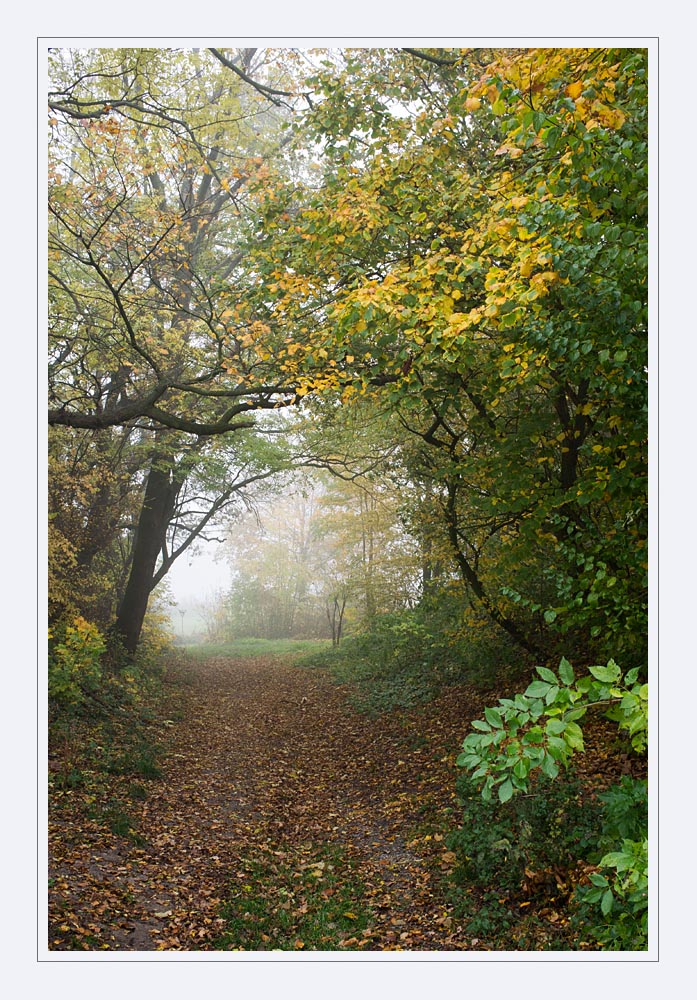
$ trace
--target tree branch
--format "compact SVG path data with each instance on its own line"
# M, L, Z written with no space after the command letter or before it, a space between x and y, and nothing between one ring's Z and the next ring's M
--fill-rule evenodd
M402 50L418 58L440 66L453 66L458 65L461 61L461 57L457 59L451 60L436 57L428 54L420 50L406 47Z
M272 88L258 82L250 77L217 49L209 47L209 51L225 66L236 74L245 82L254 88L263 96L277 106L283 106L283 102L276 100L274 96L292 97L297 96L292 93Z

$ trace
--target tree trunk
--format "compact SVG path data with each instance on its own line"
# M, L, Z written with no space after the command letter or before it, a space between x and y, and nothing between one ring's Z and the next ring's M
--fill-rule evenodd
M457 488L451 482L448 486L448 499L445 512L449 538L456 563L460 571L463 582L469 586L476 599L480 602L494 622L505 631L523 648L528 652L537 656L542 655L542 651L530 640L526 637L514 622L507 618L491 600L487 594L477 573L466 557L460 546L458 531L458 521L456 509L456 498Z
M147 607L158 557L162 549L166 530L173 511L176 489L169 470L158 467L157 458L152 462L148 475L144 499L134 539L130 572L115 624L115 632L129 655L134 654L138 644Z

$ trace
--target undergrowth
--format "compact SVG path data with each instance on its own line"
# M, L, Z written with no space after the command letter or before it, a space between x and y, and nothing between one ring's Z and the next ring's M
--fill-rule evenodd
M49 668L49 679L54 678L49 697L48 786L50 816L59 821L63 808L77 809L85 818L108 828L112 833L137 845L146 843L134 818L135 804L148 797L148 784L160 778L164 735L162 646L144 642L134 662L108 658L91 633L83 629L89 640L76 654L75 636L80 637L80 630L68 634L69 642L62 644L69 654L53 649L53 673Z
M463 630L461 618L450 609L423 605L416 609L376 617L368 631L343 638L339 647L316 651L302 658L300 665L327 669L335 681L349 686L349 698L356 709L374 716L396 708L408 709L433 699L447 686L464 682L487 688L504 673L508 680L526 667L519 654L507 640L482 629Z
M464 775L458 779L457 788L462 811L460 827L448 837L448 845L458 859L450 892L456 917L467 921L468 934L485 940L492 949L573 950L599 948L638 949L644 940L638 918L634 919L634 898L630 898L599 925L594 891L605 876L598 873L597 863L605 852L628 838L639 838L646 825L646 784L628 777L596 797L589 796L572 776L551 781L541 776L530 792L503 803L495 799L486 803L474 783Z

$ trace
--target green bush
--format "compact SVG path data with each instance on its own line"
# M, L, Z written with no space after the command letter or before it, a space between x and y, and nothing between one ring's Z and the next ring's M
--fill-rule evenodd
M601 831L595 851L588 858L597 862L599 871L589 876L590 885L577 887L574 899L576 911L574 920L580 932L603 947L613 950L644 950L648 942L648 843L646 836L648 821L648 789L646 781L624 776L620 782L597 797L603 806Z
M562 658L557 673L546 667L535 668L541 679L533 680L523 694L500 699L497 706L485 708L484 719L472 722L473 732L466 736L457 764L469 770L473 778L482 780L481 791L484 799L490 799L495 791L502 803L518 793L527 791L531 774L541 772L553 780L574 753L584 749L583 732L578 724L590 707L601 707L630 738L632 748L638 752L646 750L648 717L648 685L638 682L638 668L631 669L623 678L620 668L611 659L606 666L590 666L588 674L577 680L570 662Z
M544 776L554 782L575 752L584 749L583 732L578 724L590 707L601 707L627 736L634 751L645 752L647 739L648 687L640 682L636 667L624 675L612 659L606 666L590 666L588 674L577 679L569 662L562 658L557 673L545 667L536 667L539 677L513 699L500 699L497 706L485 709L484 718L472 723L473 731L465 738L458 764L466 769L482 800L498 808L515 803L516 822L526 814L526 800ZM603 811L592 837L578 840L576 857L588 859L598 869L589 875L589 885L578 887L574 900L578 928L602 947L634 951L647 947L648 909L647 838L647 783L625 779L599 797ZM562 846L568 836L568 819L552 837Z
M305 657L302 664L309 666L321 666L330 670L337 681L353 686L352 700L359 710L375 715L396 708L407 708L431 700L445 686L465 681L488 684L499 671L508 671L513 660L513 650L509 649L506 640L478 630L473 634L463 629L461 602L443 600L445 607L438 607L427 602L414 609L378 616L372 622L369 631L345 637L338 648Z
M490 889L501 895L504 891L516 893L522 888L526 870L540 872L560 866L566 868L585 855L596 842L600 808L597 804L584 800L578 781L566 780L555 783L543 777L529 793L503 803L496 800L485 802L473 780L464 776L458 779L457 788L463 812L461 827L448 838L448 845L458 857L458 880L464 883Z
M636 841L625 839L620 850L608 853L600 859L599 871L589 876L590 885L578 887L575 894L577 911L575 919L580 932L592 938L602 947L612 950L645 950L648 946L648 843L646 839Z
M606 791L598 795L599 801L603 804L602 829L598 845L599 851L603 854L612 849L625 840L640 841L645 835L648 823L648 787L646 781L624 776L618 784L612 786Z
M57 630L56 634L49 634L48 685L49 700L61 708L74 708L82 704L89 693L97 689L102 678L101 657L106 648L104 638L98 628L78 615L68 624Z

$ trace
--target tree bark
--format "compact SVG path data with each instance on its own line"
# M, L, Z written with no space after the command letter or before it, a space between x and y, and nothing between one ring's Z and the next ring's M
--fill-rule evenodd
M132 656L137 648L147 607L158 557L162 549L166 530L173 512L177 486L173 481L170 471L159 466L156 457L152 462L147 478L145 494L133 543L131 568L125 591L118 610L115 631L128 654Z

